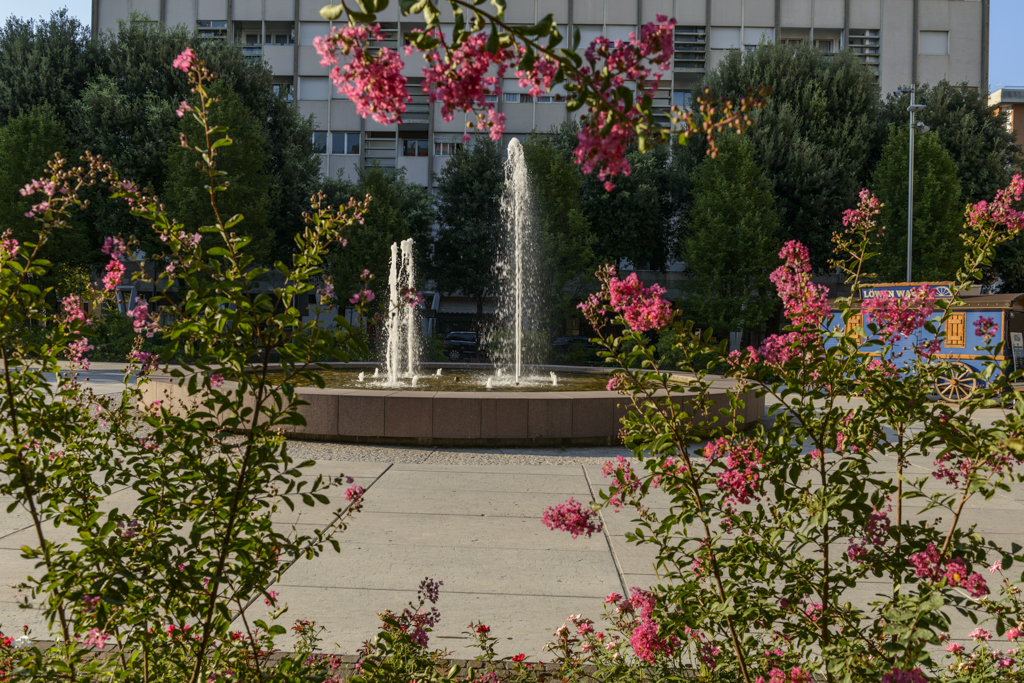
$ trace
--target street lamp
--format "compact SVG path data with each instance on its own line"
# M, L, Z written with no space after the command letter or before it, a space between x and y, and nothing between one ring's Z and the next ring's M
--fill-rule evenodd
M907 242L906 283L912 282L912 257L913 223L914 179L914 150L915 129L923 135L931 129L922 122L915 122L915 116L917 112L925 109L925 105L915 103L915 86L911 85L908 89L901 88L895 92L900 95L910 93L910 105L907 110L910 116L909 157L909 184Z

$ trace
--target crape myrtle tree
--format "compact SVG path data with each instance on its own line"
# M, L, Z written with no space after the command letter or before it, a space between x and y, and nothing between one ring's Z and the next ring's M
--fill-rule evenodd
M707 87L711 95L734 98L748 88L767 83L772 93L765 107L753 114L757 125L749 131L760 163L771 181L779 212L782 240L799 239L809 249L813 266L819 272L827 271L831 236L839 228L842 209L854 203L858 190L867 183L876 139L879 93L874 74L849 51L826 55L810 45L763 44L751 51L731 51L694 89L697 96Z
M431 272L439 290L445 294L461 293L477 304L477 325L483 316L483 300L493 293L496 282L494 259L502 232L501 197L505 185L501 144L479 135L471 145L459 147L436 177L436 205L438 226Z
M702 328L713 328L717 337L724 338L729 332L743 330L760 331L775 312L776 301L768 278L777 262L779 220L769 182L754 159L753 145L747 137L728 135L719 140L720 152L717 158L705 160L692 175L692 202L689 208L686 236L682 245L682 256L688 278L683 284L681 305L685 315Z
M930 134L915 136L913 254L912 281L951 280L962 262L964 246L960 234L962 226L963 204L955 165L937 136ZM873 186L882 204L880 220L887 230L881 240L881 252L871 265L884 281L903 281L906 276L909 131L906 126L893 126L873 178Z

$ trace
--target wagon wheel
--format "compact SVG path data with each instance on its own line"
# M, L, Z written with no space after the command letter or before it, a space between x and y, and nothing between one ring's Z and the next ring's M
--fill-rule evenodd
M937 391L942 398L948 401L957 402L967 399L978 387L978 380L972 376L973 372L966 364L959 362L954 362L936 379L935 386Z

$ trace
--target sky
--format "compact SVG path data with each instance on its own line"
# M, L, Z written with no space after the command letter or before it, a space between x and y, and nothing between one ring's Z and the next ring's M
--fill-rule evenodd
M990 49L990 88L993 90L1001 86L1024 86L1024 41L1021 36L1024 31L1024 0L991 0ZM0 0L0 21L6 20L9 15L14 14L24 17L47 17L53 10L65 7L84 24L89 24L91 19L91 0Z

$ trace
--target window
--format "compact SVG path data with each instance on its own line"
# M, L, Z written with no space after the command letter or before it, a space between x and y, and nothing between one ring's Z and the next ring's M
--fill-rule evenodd
M548 93L550 94L541 95L537 98L539 103L560 103L565 101L565 96L559 93Z
M526 93L504 93L504 99L505 103L533 103L533 96Z
M880 62L880 29L849 29L849 46L858 57L861 62L872 68L877 76Z
M834 53L833 47L834 41L830 39L815 39L814 44L815 48L824 53Z
M248 33L244 35L245 45L259 45L261 42L261 35L258 33Z
M672 105L686 108L690 107L692 100L692 93L688 91L673 91L672 96Z
M197 31L201 38L223 40L227 40L227 21L199 20L197 23Z
M485 95L485 101L489 103L494 103L498 102L498 96L497 94L494 94L490 95Z
M360 152L360 133L356 132L333 132L332 139L331 153L337 155L358 155Z
M408 157L420 156L424 157L428 156L428 143L426 139L419 140L407 139L403 139L403 156Z
M710 31L710 49L740 49L740 28L731 28L713 27Z
M743 34L744 48L749 51L757 48L762 42L766 43L770 43L774 41L774 29L770 28L745 28Z
M920 31L919 36L919 53L922 55L949 55L949 35L948 31Z
M706 39L705 26L676 26L674 40L674 67L676 71L698 71L703 72L705 67L706 45Z
M325 77L301 77L299 95L301 100L327 100L329 95L329 79Z
M283 97L288 102L294 102L294 95L293 88L291 83L274 83L272 87L274 95Z
M312 140L315 154L327 154L327 132L319 131L313 133Z
M268 27L268 31L265 36L265 40L266 44L283 45L292 45L295 41L294 29L287 32L277 32L281 30L279 29L273 33Z
M453 156L457 150L462 148L462 143L456 142L441 142L435 141L434 146L434 156Z
M635 26L629 25L618 25L620 26L610 25L606 27L604 35L613 42L617 40L625 42L630 41L630 33L635 33L636 29Z
M602 27L598 25L576 25L573 30L578 29L580 35L579 48L584 49L590 45L596 38L602 35Z
M966 348L966 312L953 312L946 321L946 330L945 347Z

